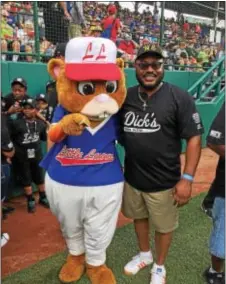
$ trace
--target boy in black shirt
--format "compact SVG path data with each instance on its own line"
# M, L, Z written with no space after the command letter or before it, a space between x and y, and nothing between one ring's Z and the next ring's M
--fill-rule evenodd
M16 120L12 120L10 124L11 136L15 147L16 153L13 159L13 165L15 169L20 176L22 185L24 188L27 199L27 208L29 213L35 212L35 200L33 196L32 187L32 181L36 184L38 188L40 197L38 202L45 207L49 209L49 204L45 194L44 181L44 174L42 168L39 167L39 162L41 161L42 157L41 140L46 142L46 126L44 122L36 118L36 114L35 103L33 99L28 99L21 102L23 117Z
M38 94L36 97L36 108L40 114L44 117L48 127L49 126L51 125L49 124L51 121L53 109L50 107L49 107L46 95L44 94Z
M205 271L204 276L208 284L221 284L225 283L225 278L223 270L224 269L225 249L225 105L224 103L221 109L212 124L207 140L208 145L215 153L219 155L219 161L217 166L215 179L213 185L213 189L215 192L215 197L212 214L213 216L213 228L210 240L211 267Z
M16 78L12 81L11 86L11 88L12 92L5 97L5 113L12 119L17 119L17 118L22 116L22 112L21 114L22 109L21 104L22 100L27 99L30 97L26 94L27 88L27 82L22 78Z

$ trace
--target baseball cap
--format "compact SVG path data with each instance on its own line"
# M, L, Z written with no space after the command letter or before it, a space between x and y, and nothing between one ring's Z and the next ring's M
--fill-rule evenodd
M47 82L46 85L46 89L50 86L56 82L51 80Z
M13 79L13 81L11 82L11 86L16 85L14 84L19 84L25 88L27 89L27 82L22 78L17 78Z
M117 10L115 5L109 5L108 9L107 9L109 14L114 14L118 11Z
M26 99L22 100L21 104L23 107L27 105L29 105L33 108L35 108L36 104L34 100L31 98Z
M140 57L144 55L151 55L149 56L154 55L154 56L156 55L161 57L164 58L163 50L158 46L154 44L146 44L144 45L138 50L136 60Z
M65 57L65 53L66 45L68 43L60 43L56 45L56 49L55 49L53 57L56 58L60 56L61 56Z
M42 94L38 94L35 99L37 100L35 101L42 100L46 102L47 102L47 100L46 95L41 93Z
M91 26L90 28L90 32L99 31L97 32L102 32L102 28L99 26Z
M110 40L105 38L95 37L78 37L70 40L66 47L65 58L65 69L66 77L71 80L79 81L96 80L119 80L121 76L120 70L117 65L116 60L117 48L114 42Z

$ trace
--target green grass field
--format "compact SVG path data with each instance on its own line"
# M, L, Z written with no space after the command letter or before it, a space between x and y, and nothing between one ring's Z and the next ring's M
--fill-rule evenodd
M208 243L211 227L211 220L204 215L200 208L200 205L203 195L193 199L188 206L180 209L180 228L176 231L173 243L170 250L166 265L168 276L167 284L204 284L202 277L202 272L209 264ZM117 284L149 284L149 269L145 269L137 275L133 277L128 277L123 274L123 267L128 260L137 253L137 248L135 236L132 224L131 224L117 230L113 241L108 251L108 264L113 270L117 279ZM2 280L2 284L59 284L58 275L59 270L65 259L66 254L65 252L53 256L26 269L12 275ZM77 284L86 284L90 283L85 276Z

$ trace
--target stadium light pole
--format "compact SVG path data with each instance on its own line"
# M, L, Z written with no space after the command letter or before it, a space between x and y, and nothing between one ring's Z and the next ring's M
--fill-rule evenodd
M159 43L161 47L163 43L164 31L164 22L165 24L164 18L165 2L165 1L160 2L162 3L161 10L161 20L160 35L160 39Z

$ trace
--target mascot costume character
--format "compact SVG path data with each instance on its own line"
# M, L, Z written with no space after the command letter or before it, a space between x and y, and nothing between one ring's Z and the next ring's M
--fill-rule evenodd
M69 252L65 263L61 269L59 275L61 282L66 283L76 282L81 278L85 271L92 284L112 284L116 283L113 272L105 265L106 257L106 250L112 240L116 227L118 215L120 211L123 188L123 174L115 145L118 135L119 126L117 113L120 109L126 97L125 77L123 70L123 61L116 58L117 49L114 43L108 39L89 37L71 39L66 46L65 59L52 59L48 64L48 70L51 76L56 80L59 104L55 110L52 124L48 133L49 140L54 144L41 163L42 167L46 169L46 192L50 205L51 210L58 220Z

